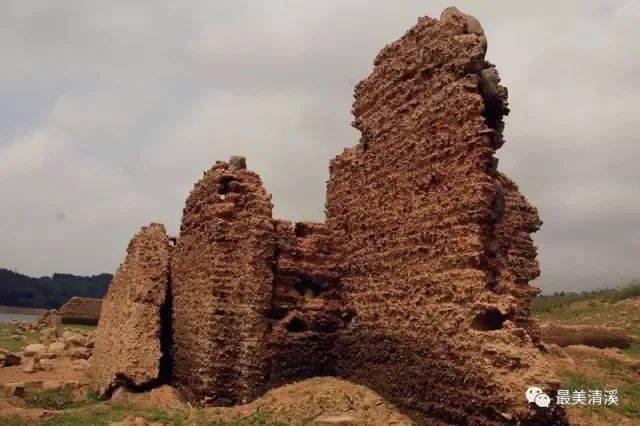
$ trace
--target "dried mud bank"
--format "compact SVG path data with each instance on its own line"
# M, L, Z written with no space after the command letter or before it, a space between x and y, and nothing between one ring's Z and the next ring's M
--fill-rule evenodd
M257 174L247 170L244 157L232 157L229 162L217 162L195 186L186 202L180 233L170 254L166 304L159 309L154 303L154 326L145 332L169 343L163 348L172 380L190 401L221 405L247 403L275 386L312 376L335 375L368 386L399 405L420 423L496 424L511 423L564 423L564 413L555 407L538 411L524 403L524 390L535 383L551 394L558 381L548 373L540 355L539 329L529 315L529 303L538 290L527 283L540 273L531 234L542 225L536 211L519 192L516 184L498 172L495 152L503 143L503 116L508 113L506 89L500 85L496 68L485 60L487 41L476 19L449 7L438 20L424 17L399 40L385 47L375 59L373 73L355 87L354 126L362 132L360 143L332 160L327 190L326 223L295 223L273 219L271 199ZM104 308L100 328L116 327L109 309ZM147 371L149 376L158 376L155 362Z

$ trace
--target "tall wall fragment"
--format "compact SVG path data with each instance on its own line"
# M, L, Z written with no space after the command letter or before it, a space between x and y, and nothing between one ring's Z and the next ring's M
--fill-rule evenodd
M122 384L142 387L159 379L162 358L161 335L162 329L161 313L166 297L169 274L170 243L162 224L153 223L144 227L134 236L129 244L126 257L113 278L103 302L100 320L96 331L91 374L92 386L103 395L108 395L116 385Z
M333 347L341 332L351 319L350 313L343 309L341 301L340 277L342 273L340 262L331 246L331 234L323 223L302 222L296 223L280 220L275 223L277 239L275 276L270 317L272 331L269 337L269 359L270 371L268 383L270 387L293 381L316 376L336 375L333 353Z
M232 157L229 163L217 163L195 186L188 198L184 210L180 234L172 258L171 268L173 305L173 378L180 388L191 400L221 404L243 403L263 392L267 368L266 351L268 327L268 313L272 291L275 242L271 200L265 191L258 175L245 169L244 158Z
M477 20L450 7L439 20L423 18L399 40L385 47L375 59L373 73L355 87L354 126L362 132L360 144L332 160L327 191L327 225L335 234L335 245L346 264L342 295L345 308L356 314L336 348L336 369L340 375L368 385L420 415L458 424L499 424L505 422L561 416L556 410L536 411L526 405L523 395L528 386L553 384L534 344L536 338L521 327L529 314L526 307L535 291L526 282L536 276L535 249L528 235L540 225L536 214L514 187L497 173L494 153L502 143L502 116L507 113L506 89L500 86L496 69L484 59L487 41Z

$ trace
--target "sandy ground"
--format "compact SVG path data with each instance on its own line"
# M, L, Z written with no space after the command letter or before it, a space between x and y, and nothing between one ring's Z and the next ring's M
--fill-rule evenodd
M25 314L40 315L47 311L47 309L35 308L20 307L0 305L0 313L6 313Z
M86 372L75 370L72 365L73 361L67 358L61 358L53 360L54 369L50 371L39 371L32 373L28 373L24 372L22 366L16 366L0 368L0 385L7 383L54 380L60 380L65 381L74 380L81 383L86 382Z

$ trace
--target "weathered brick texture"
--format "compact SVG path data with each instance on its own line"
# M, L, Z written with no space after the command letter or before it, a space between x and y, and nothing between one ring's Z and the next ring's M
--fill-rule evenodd
M134 237L129 244L126 257L113 278L103 302L101 318L96 331L91 376L93 387L103 395L108 395L116 385L145 386L159 379L162 355L161 336L162 330L161 311L165 302L169 275L170 243L163 225L154 223L142 228Z
M173 253L171 267L173 306L173 376L182 391L192 400L222 404L242 403L262 394L268 369L266 354L269 309L273 283L273 268L275 244L275 233L271 215L272 205L257 174L246 170L239 160L235 159L229 163L218 163L197 183L188 198L184 210L180 235Z
M523 402L523 393L530 384L552 384L532 337L516 324L528 315L526 307L535 291L527 282L537 274L535 251L528 233L536 230L537 213L496 170L495 150L502 145L502 116L507 113L506 90L499 85L496 69L484 59L486 41L477 20L449 8L440 21L424 17L399 40L385 47L375 59L373 73L355 87L354 126L362 132L360 144L332 160L327 193L327 227L336 233L336 246L347 266L341 283L343 303L357 315L339 343L336 370L343 376L368 385L419 414L454 423L496 423L540 417Z

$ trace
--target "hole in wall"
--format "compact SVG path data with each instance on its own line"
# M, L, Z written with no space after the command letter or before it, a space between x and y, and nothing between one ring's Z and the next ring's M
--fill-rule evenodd
M228 176L219 179L218 183L218 187L217 189L219 194L221 195L225 195L232 191L234 186L237 186L237 182L236 182L234 177Z
M486 331L503 329L503 323L507 320L507 316L503 315L498 309L492 308L478 314L474 319L472 323L472 327L477 330Z
M295 317L293 318L287 322L286 327L287 331L294 333L298 333L306 331L307 327L306 323L301 318Z

